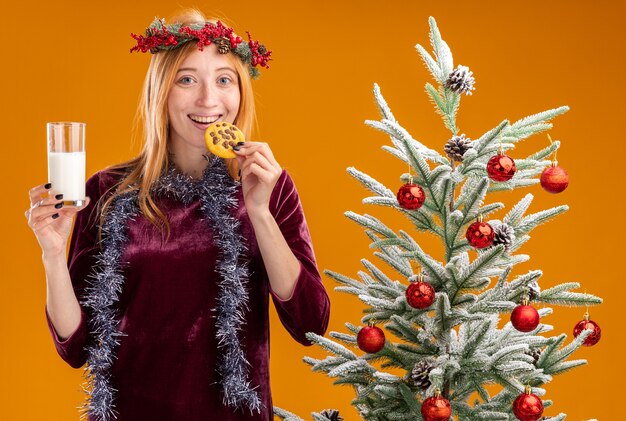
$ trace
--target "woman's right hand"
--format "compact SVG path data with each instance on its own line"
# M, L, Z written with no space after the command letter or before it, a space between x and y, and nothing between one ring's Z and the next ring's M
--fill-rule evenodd
M50 195L46 185L42 184L31 189L29 193L31 207L25 211L25 215L28 220L28 225L33 231L41 247L44 256L50 256L61 255L65 256L67 243L71 229L74 215L88 205L91 199L87 197L85 202L81 207L72 206L64 207L63 202L62 195L57 195L57 197ZM47 195L42 198L45 193Z

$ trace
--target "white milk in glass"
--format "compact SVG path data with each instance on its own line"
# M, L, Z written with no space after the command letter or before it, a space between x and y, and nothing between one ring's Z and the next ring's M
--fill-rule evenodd
M63 201L83 201L85 197L86 152L48 152L48 181L52 184L51 189L51 195L63 194Z

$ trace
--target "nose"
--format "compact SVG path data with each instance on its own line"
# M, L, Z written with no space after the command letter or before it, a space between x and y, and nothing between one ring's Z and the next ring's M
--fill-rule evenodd
M197 98L197 106L209 107L215 105L217 102L217 93L216 88L209 83L202 83L199 87L198 97Z

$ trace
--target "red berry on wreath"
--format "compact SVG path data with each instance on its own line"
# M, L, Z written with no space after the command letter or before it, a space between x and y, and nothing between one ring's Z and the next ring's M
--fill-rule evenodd
M449 402L446 398L442 397L439 389L437 389L434 396L428 398L422 403L421 410L422 417L426 421L447 421L450 419L452 412L451 406Z
M410 279L411 283L407 288L405 294L407 302L411 307L418 309L424 309L431 306L435 299L435 291L431 284L423 280L423 275L419 274L419 275Z
M411 183L407 183L400 188L397 194L397 200L400 206L405 209L410 210L415 210L420 208L423 204L425 200L425 194L423 190L419 185Z
M585 313L584 319L575 325L573 332L575 337L579 336L583 331L590 328L593 332L587 337L583 343L584 346L592 346L599 342L601 335L601 329L599 325L594 321L589 319L589 314Z
M568 187L569 181L569 176L567 172L562 168L558 166L556 161L554 161L551 166L545 169L542 173L540 179L540 183L543 188L548 192L553 193L559 193L563 191Z
M528 304L528 300L526 296L522 301L522 303L515 308L511 314L511 323L515 329L521 332L529 332L534 330L539 325L540 317L538 311L532 306Z
M482 217L479 217L477 222L475 222L469 226L466 232L466 238L469 244L473 247L480 249L488 247L492 245L495 237L495 233L491 225L485 222L482 222Z
M513 412L518 419L522 421L536 421L541 418L544 408L542 401L539 397L531 393L531 389L530 386L526 386L525 392L516 398L512 406Z
M363 327L359 332L357 336L357 343L359 348L363 351L372 354L376 353L381 350L384 346L385 342L385 336L383 331L379 328L371 324L370 325Z
M501 153L493 156L489 159L487 165L487 172L489 177L493 180L499 182L507 181L511 179L516 172L516 168L514 160L508 156Z

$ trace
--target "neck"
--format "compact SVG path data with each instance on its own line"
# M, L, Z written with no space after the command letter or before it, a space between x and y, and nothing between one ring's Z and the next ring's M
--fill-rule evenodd
M207 167L208 161L205 155L210 153L208 151L190 150L176 150L173 147L170 151L169 157L170 161L174 164L178 171L196 180L202 179L203 174Z

